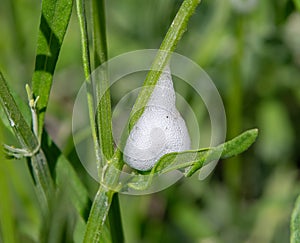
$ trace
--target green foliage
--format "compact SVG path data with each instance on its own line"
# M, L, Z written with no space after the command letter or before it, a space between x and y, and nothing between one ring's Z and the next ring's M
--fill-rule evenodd
M300 197L299 195L295 205L292 215L291 220L291 243L296 243L300 241Z
M23 117L23 116L16 104L16 103L9 90L5 80L1 72L0 73L0 102L2 106L9 121L9 125L11 126L17 137L22 147L30 152L30 151L34 151L38 145L38 142L31 130L30 128Z
M38 102L39 120L38 118L39 125L38 129L40 138L42 134L44 123L44 119L49 97L54 73L60 50L67 28L72 10L73 0L43 0L42 5L39 30L38 35L37 49L36 51L35 70L32 79L32 84L33 92L35 97L40 97Z
M129 182L129 186L137 190L144 190L151 186L152 180L155 175L159 175L170 172L174 170L179 170L183 171L186 177L190 177L201 168L212 161L220 159L227 159L231 157L235 156L243 152L249 148L255 141L257 137L258 133L258 129L253 129L245 132L235 138L220 145L216 147L201 149L192 151L176 152L167 154L162 157L152 169L147 176L142 176L138 177L133 181Z
M219 156L223 159L240 154L256 140L257 130L250 130L235 137L248 127L258 127L260 132L259 138L253 149L244 154L219 164L209 180L199 181L195 175L164 191L149 196L135 197L120 196L120 203L126 242L276 242L299 242L299 195L291 219L291 232L288 227L292 205L299 192L299 136L300 109L299 76L299 1L256 1L256 5L246 7L246 1L205 1L196 11L186 28L187 22L199 1L184 1L185 8L179 8L179 3L171 0L161 1L105 1L94 1L76 1L83 44L85 78L89 76L92 70L112 56L134 49L158 47L177 11L177 25L172 25L160 49L172 51L176 47L178 52L190 57L207 71L214 81L224 101L227 115L228 137L234 139L214 148L197 149L207 146L210 134L207 116L198 99L191 90L175 80L175 89L186 99L195 112L201 132L201 146L193 147L194 150L165 155L149 173L137 174L137 180L129 183L136 189L146 189L153 176L179 169L187 176L193 175L205 164ZM120 242L124 240L121 227L116 197L118 188L118 174L115 169L122 169L122 154L119 150L113 155L110 94L113 107L119 95L135 88L132 83L120 81L111 93L107 92L98 110L91 104L93 119L97 113L97 122L92 124L94 130L95 151L102 162L108 158L112 166L108 166L104 178L105 184L111 186L109 190L100 187L89 178L75 154L73 142L69 140L70 122L70 105L75 97L72 91L77 89L83 75L79 56L80 42L77 19L71 18L72 0L44 0L40 11L34 0L5 0L1 2L0 15L1 36L0 41L0 64L2 71L0 78L0 102L7 119L1 114L1 143L15 144L17 139L21 148L6 148L30 157L29 168L35 183L26 169L25 160L11 162L3 158L0 167L0 242L82 242L86 233L86 241ZM39 138L35 137L30 126L29 107L20 97L25 97L25 83L31 78L34 64L33 47L36 41L34 30L38 28L37 17L40 21L32 85L35 97L39 96ZM140 95L134 109L131 124L135 123L142 113L141 109L151 95L151 90L145 89ZM160 72L149 72L144 85L156 83ZM161 52L160 57L162 62L154 64L161 70L168 60L168 53ZM179 109L189 123L190 119L184 107ZM87 228L87 218L91 211L91 228ZM178 46L178 42L185 30L189 30ZM101 80L108 81L104 70ZM101 237L92 237L101 230ZM109 212L109 220L102 220ZM87 13L82 7L87 2ZM191 131L192 140L197 134ZM187 15L178 15L188 10ZM59 144L59 149L50 136ZM98 100L102 92L98 89Z

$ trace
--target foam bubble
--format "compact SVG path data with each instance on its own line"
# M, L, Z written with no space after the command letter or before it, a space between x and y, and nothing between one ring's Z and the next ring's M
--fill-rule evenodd
M146 106L143 114L133 128L128 138L123 152L124 154L124 161L130 166L135 169L143 171L150 170L161 157L166 154L172 152L178 152L190 149L190 137L184 120L175 106L176 98L172 80L169 68L166 68L160 77Z

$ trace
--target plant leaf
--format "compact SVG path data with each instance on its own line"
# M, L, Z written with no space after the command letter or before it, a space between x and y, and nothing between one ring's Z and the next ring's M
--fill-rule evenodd
M300 12L300 0L294 0L294 3L298 11Z
M41 138L41 134L43 130L45 113L47 106L55 68L58 58L61 46L64 38L71 14L73 2L72 0L43 0L40 20L40 24L38 36L35 66L35 70L32 79L32 86L34 97L40 96L39 101L37 104L37 108L39 112L38 123L39 138Z
M0 208L0 220L1 234L2 232L1 239L5 242L9 242L13 243L18 242L18 235L17 228L15 224L15 207L14 209L12 190L10 190L10 179L11 181L10 175L6 166L5 159L3 155L2 151L0 151L0 157L1 161L0 166L0 190L2 195L1 199ZM3 136L2 134L1 127L0 128L0 140L2 140Z
M203 154L198 162L193 165L192 168L185 172L185 176L189 177L193 174L205 164L217 159L226 159L237 155L247 150L255 141L258 135L258 129L251 129L228 141L223 144L211 149L210 149ZM202 162L203 158L205 160Z
M243 152L249 148L253 144L257 137L258 133L258 129L252 129L243 133L235 138L220 145L216 147L193 150L181 152L176 152L167 154L161 157L155 166L151 170L148 175L141 175L136 177L131 181L129 182L128 186L137 190L143 190L147 188L151 183L154 176L164 174L170 172L174 170L184 170L185 168L184 175L189 178L192 175L206 164L215 160L222 159L226 159L237 155Z
M296 201L296 203L292 214L291 221L291 235L290 242L292 243L296 243L300 242L300 195L299 195Z
M28 150L29 151L34 151L38 145L38 142L36 138L32 132L28 124L27 124L14 99L1 72L0 73L0 104L1 104L6 115L8 119L10 127L12 128L22 147Z
M12 128L23 149L24 149L30 153L34 151L38 148L39 144L35 136L26 122L16 104L16 103L9 90L5 80L1 72L0 73L0 103L2 106ZM38 192L38 196L42 205L43 209L47 211L54 191L54 186L46 159L42 150L38 150L36 154L32 155L31 160L31 164L33 171L34 178L37 185Z
M94 64L94 68L102 64L101 69L93 75L93 80L96 91L96 98L97 110L96 110L98 130L98 137L100 142L101 150L101 155L102 167L106 162L106 161L111 159L113 155L114 149L113 144L111 110L111 102L109 84L107 72L107 67L105 63L107 60L106 30L105 9L105 0L92 0L93 8L93 48Z

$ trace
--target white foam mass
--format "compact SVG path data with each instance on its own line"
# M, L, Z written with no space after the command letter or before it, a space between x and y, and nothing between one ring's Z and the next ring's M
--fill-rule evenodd
M167 153L184 151L190 149L190 137L184 120L178 111L175 104L176 98L169 66L162 73L145 108L144 112L131 131L128 138L123 152L124 156L124 161L132 168L142 171L150 170L161 157Z

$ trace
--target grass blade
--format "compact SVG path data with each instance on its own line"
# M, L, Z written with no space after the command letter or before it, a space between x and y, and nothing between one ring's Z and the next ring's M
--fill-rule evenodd
M9 90L5 80L1 72L0 73L0 103L2 106L13 130L20 143L22 147L25 151L32 152L36 150L39 145L37 139L24 119L16 104L16 103ZM54 185L46 159L42 150L37 151L37 153L31 156L31 165L33 169L33 173L34 177L37 187L39 199L43 209L47 210L50 204L51 199L54 194Z
M300 196L298 196L294 209L292 214L291 221L291 236L290 241L291 243L295 243L300 242Z
M1 72L0 73L0 102L9 121L9 123L20 143L22 147L28 150L29 151L34 151L38 145L38 142L36 138L32 132L29 126L26 122L18 107L17 106L15 101L13 97Z
M15 219L13 203L12 192L10 189L9 181L9 177L7 173L6 162L3 154L0 150L0 161L1 159L0 168L0 190L2 195L1 199L0 208L0 229L1 227L2 238L3 242L8 242L13 243L18 242L17 237L18 239L18 234L16 231ZM0 129L0 140L2 140L2 135L1 126Z
M99 74L99 80L96 80L97 108L97 115L98 135L101 147L102 165L112 158L114 150L113 143L112 126L111 101L107 69L104 65ZM106 29L105 6L105 0L92 0L93 26L93 45L94 67L95 68L104 63L107 62L107 52ZM124 241L123 229L122 225L118 195L116 192L112 197L111 207L109 211L109 220L112 242L120 243Z
M94 93L92 80L90 76L91 72L91 64L90 57L89 44L87 24L86 16L85 3L83 0L76 0L76 7L77 15L79 22L79 26L81 35L82 55L84 73L86 81L87 94L87 98L89 113L89 119L92 132L92 136L94 144L94 148L96 156L97 163L100 164L101 162L101 154L97 132L97 128L95 120L95 107L93 93Z
M66 31L69 21L72 9L73 1L71 0L43 0L40 21L35 64L35 70L32 79L32 86L34 97L40 96L37 106L39 113L38 122L39 140L43 130L45 113L47 106L54 73L60 50Z
M159 52L154 61L152 67L155 70L160 70L160 72L154 71L150 71L147 76L142 89L139 95L131 113L130 130L143 113L143 109L151 95L153 89L149 89L148 85L152 86L155 85L159 78L161 72L167 63L170 56L170 52L174 50L176 46L186 29L188 20L189 20L200 0L184 0L160 48L163 52ZM114 191L110 189L107 193L101 185L93 204L90 214L85 237L85 242L98 242L100 238L100 234L103 226L103 220L105 220L107 216ZM111 161L105 171L104 184L113 185L117 184L118 179L118 175L116 175L116 168L118 168L122 165L121 160L122 155L121 151L117 149ZM77 1L79 20L80 18L82 33L86 33L86 35L82 34L83 39L87 39L87 32L84 31L84 13L81 9L83 4L80 0ZM86 40L82 42L86 45Z
M108 214L110 207L112 201L113 193L112 191L108 191L102 186L100 186L100 187L94 199L94 200L89 217L87 226L85 234L84 241L86 243L93 243L100 242L101 236L102 233L103 235L103 227L105 224L106 218Z
M93 24L93 43L94 69L95 69L100 65L106 62L108 57L107 50L106 30L105 1L103 0L93 0L92 2Z

